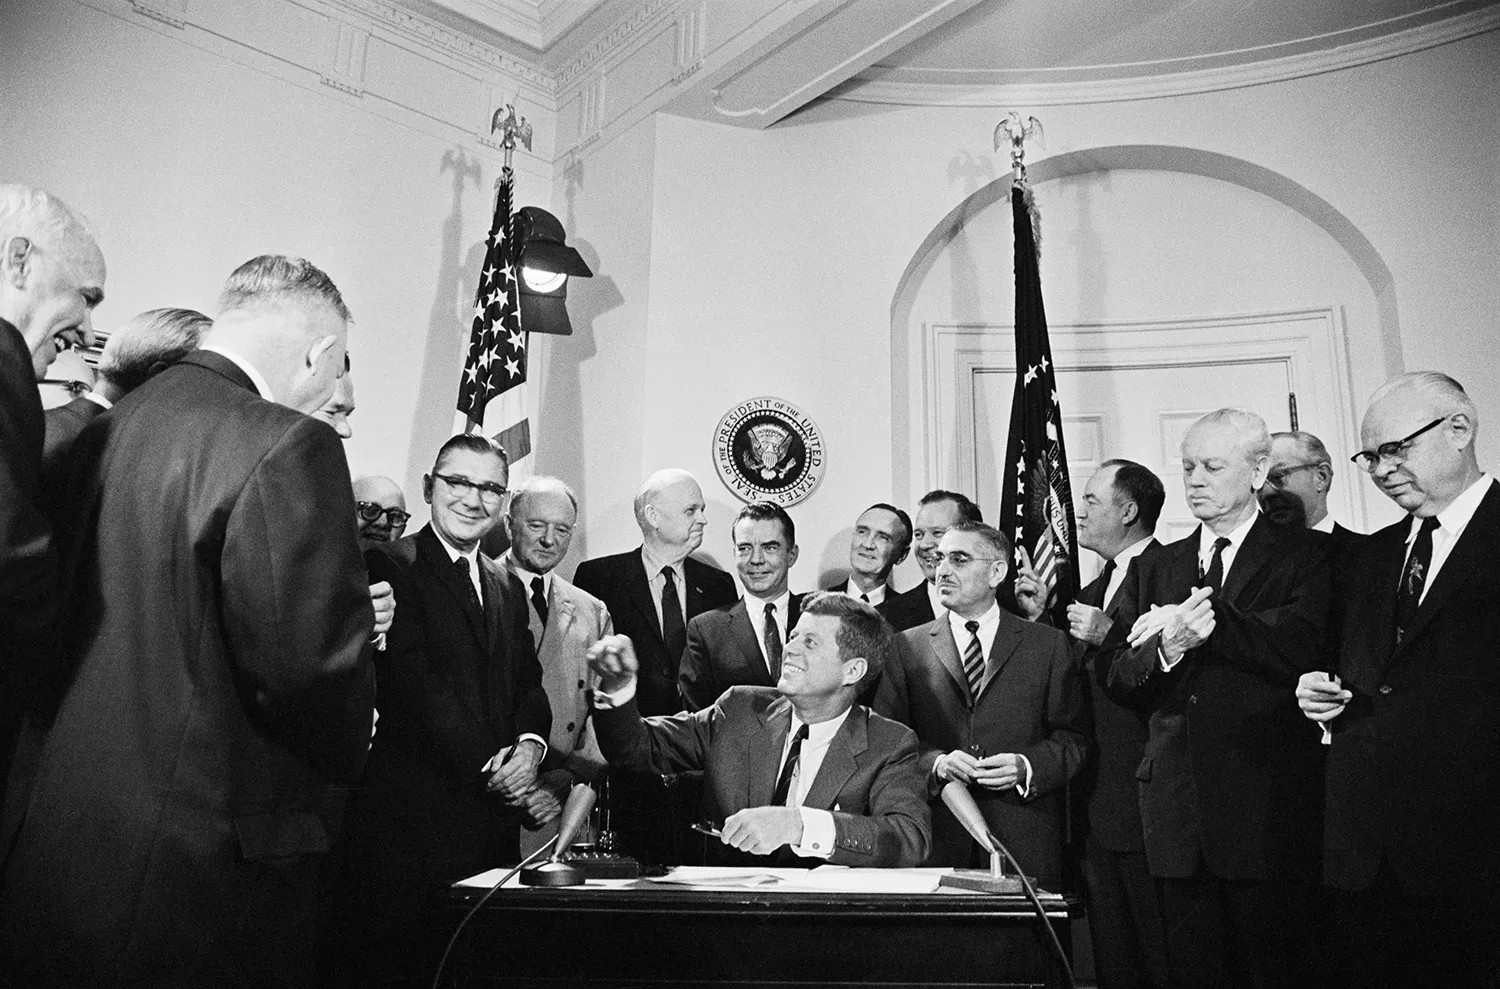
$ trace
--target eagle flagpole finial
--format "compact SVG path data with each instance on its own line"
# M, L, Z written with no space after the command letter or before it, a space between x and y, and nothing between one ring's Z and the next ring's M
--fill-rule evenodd
M1018 182L1024 183L1026 178L1025 153L1025 142L1034 140L1040 146L1044 146L1042 123L1033 115L1023 121L1019 112L1012 110L997 126L994 133L994 150L999 151L1004 145L1009 145L1009 153L1012 167L1016 174Z
M533 128L525 119L517 115L514 104L508 103L493 113L491 133L502 132L501 146L505 155L504 166L508 170L511 166L513 152L518 141L527 151L531 151Z

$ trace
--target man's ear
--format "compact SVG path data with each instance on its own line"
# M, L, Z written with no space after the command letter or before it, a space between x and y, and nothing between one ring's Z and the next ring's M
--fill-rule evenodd
M843 662L842 670L843 674L842 681L843 685L858 685L864 678L868 669L868 664L866 659L862 657L856 657Z
M433 478L431 474L424 474L422 480L422 487L424 502L430 505L432 502Z
M1475 438L1474 423L1470 416L1463 412L1458 412L1449 416L1450 433L1455 450L1462 450L1472 445Z
M316 368L319 362L337 345L338 339L333 335L327 335L314 342L307 352L305 359L308 369Z
M787 556L788 563L786 564L789 570L796 562L799 555L799 547L795 544L793 544L788 551Z
M993 589L997 588L1004 582L1009 571L1009 561L1001 558L991 563L990 571L987 583Z
M1123 527L1128 528L1138 519L1140 514L1138 505L1133 502L1125 502L1120 516Z
M0 258L0 265L3 265L4 277L14 288L23 289L30 272L29 261L32 250L32 242L24 236L16 235L5 242L3 254Z

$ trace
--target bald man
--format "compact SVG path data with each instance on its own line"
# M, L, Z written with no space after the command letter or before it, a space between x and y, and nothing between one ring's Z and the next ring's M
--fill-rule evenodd
M643 716L671 714L683 709L678 690L679 667L686 648L688 621L700 614L732 603L738 598L732 576L689 555L700 547L707 522L705 501L697 480L686 470L671 468L654 473L643 482L634 500L634 514L643 539L640 548L582 562L575 572L574 585L603 602L614 622L614 631L632 639L638 662L636 701ZM690 844L688 826L696 817L701 776L664 785L661 776L651 773L610 771L614 820L626 849L646 861L681 863L696 853L701 862L702 841Z
M406 510L406 501L401 487L394 479L380 475L368 475L354 480L353 491L356 502L361 548L367 550L379 544L394 541L402 537L406 525L410 517Z

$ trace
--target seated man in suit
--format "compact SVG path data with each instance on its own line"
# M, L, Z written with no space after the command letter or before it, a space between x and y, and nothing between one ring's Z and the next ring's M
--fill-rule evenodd
M609 613L603 603L553 572L568 552L577 522L578 504L575 492L559 478L540 475L526 479L512 491L510 507L502 519L511 545L500 560L527 592L529 625L536 646L552 714L551 734L537 789L522 800L534 818L555 816L573 783L592 782L605 766L595 738L589 701L591 675L585 650L614 630ZM555 833L555 825L522 835L523 853L538 847Z
M945 612L936 582L937 551L940 540L948 528L959 522L983 522L982 512L974 502L961 493L939 489L929 492L920 499L913 537L915 556L924 576L923 582L909 590L893 595L888 601L885 616L897 632L927 624Z
M368 553L369 578L390 582L399 605L384 650L376 654L378 724L363 783L352 792L347 814L346 901L356 928L347 940L351 965L364 986L431 976L427 927L436 917L436 894L456 880L518 859L518 832L525 798L535 788L551 725L551 712L529 630L525 593L514 576L478 550L482 537L500 521L509 467L503 448L483 436L463 433L445 442L423 484L432 523L417 533Z
M1083 866L1095 967L1101 989L1168 986L1166 951L1157 886L1147 867L1135 776L1148 735L1146 713L1113 700L1092 681L1097 651L1117 616L1120 591L1133 560L1148 559L1161 545L1152 537L1165 499L1163 483L1148 468L1128 460L1106 460L1086 484L1077 514L1078 544L1104 558L1104 568L1067 609L1070 636L1083 650L1086 689L1091 701L1096 751L1078 780L1087 823Z
M864 511L856 520L850 539L849 559L851 571L846 582L826 589L841 592L869 604L884 617L895 593L888 583L891 571L906 558L912 539L912 522L905 511L885 503L877 503Z
M1272 523L1257 510L1256 491L1265 479L1271 443L1263 418L1251 412L1225 408L1203 416L1187 431L1181 447L1188 507L1202 523L1196 532L1136 562L1119 592L1116 617L1097 659L1097 675L1117 701L1149 710L1148 738L1137 776L1149 871L1160 881L1171 977L1177 986L1277 985L1287 982L1293 938L1291 891L1297 887L1315 841L1314 823L1301 813L1316 782L1316 738L1296 717L1293 694L1300 673L1320 666L1329 606L1328 539Z
M786 637L796 625L804 595L789 592L789 570L798 557L794 523L785 510L770 501L745 505L731 525L738 571L747 596L736 603L700 615L689 621L686 648L678 678L685 710L694 711L710 706L728 687L736 685L774 686L778 682Z
M863 682L877 676L890 643L889 629L872 607L837 594L810 595L786 648L777 688L733 686L706 710L642 719L633 700L637 660L627 636L607 637L589 651L600 680L596 717L601 747L611 763L662 772L705 771L704 818L720 829L723 844L753 856L776 855L776 861L895 867L916 866L927 856L930 826L917 740L910 730L854 703Z
M1500 600L1500 495L1493 473L1480 469L1475 448L1480 416L1471 397L1452 377L1432 371L1402 374L1372 395L1360 429L1363 450L1353 460L1407 516L1363 540L1341 586L1340 652L1333 672L1305 672L1296 691L1303 713L1331 731L1327 753L1325 881L1336 892L1345 984L1364 986L1494 986L1500 973L1500 847L1493 835L1500 808Z
M401 486L391 478L379 475L367 475L353 481L361 546L367 550L380 544L400 539L410 518Z
M47 410L44 452L44 470L49 485L64 483L66 455L76 437L86 424L134 389L196 349L203 334L213 323L209 317L194 310L171 308L147 310L133 317L109 335L101 352L93 389L64 405Z
M962 522L950 527L939 543L937 579L946 611L943 617L901 634L878 689L874 709L913 728L922 742L922 767L932 797L951 779L978 788L974 798L991 829L1011 851L1023 869L1045 887L1058 890L1062 872L1063 785L1080 770L1087 750L1088 720L1081 680L1062 632L1016 618L1000 608L994 594L1006 575L1012 548L1003 534L981 523ZM935 809L933 864L966 867L988 860L945 805Z

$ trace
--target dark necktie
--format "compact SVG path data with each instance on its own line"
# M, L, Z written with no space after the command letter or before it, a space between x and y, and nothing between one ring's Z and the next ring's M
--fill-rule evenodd
M468 592L468 599L482 615L483 611L482 603L470 574L471 573L468 559L460 555L454 562L456 568L460 573L463 585Z
M984 663L982 645L978 636L979 622L973 620L965 622L965 627L971 636L963 657L964 669L972 697L977 698L984 675Z
M870 603L869 597L867 593L860 593L860 600L865 603Z
M1224 578L1223 551L1232 543L1227 537L1220 537L1215 540L1209 566L1206 572L1202 575L1203 585L1211 587L1216 594L1221 590Z
M782 661L782 643L780 631L777 624L774 603L767 602L765 606L765 624L763 632L763 641L768 665L773 683L778 682Z
M1433 532L1439 525L1436 515L1423 520L1411 552L1402 573L1397 595L1395 614L1396 645L1401 644L1405 631L1410 625L1418 609L1430 568L1433 549Z
M771 806L786 806L791 792L792 781L796 774L800 758L800 751L803 741L809 736L809 726L804 723L800 727L794 737L783 766L771 802Z
M544 581L541 576L533 576L531 583L531 601L544 627L547 623L549 615L547 597L545 591Z
M663 640L667 648L670 661L670 668L675 669L686 647L686 634L682 608L677 590L674 572L670 566L665 566L661 571L664 581L661 594L662 624Z
M1116 568L1115 560L1111 559L1106 561L1100 576L1100 587L1098 607L1103 608L1109 603L1109 585Z

